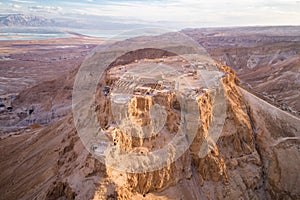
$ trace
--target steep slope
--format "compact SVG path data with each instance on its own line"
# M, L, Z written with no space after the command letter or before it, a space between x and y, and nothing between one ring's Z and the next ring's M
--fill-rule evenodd
M173 163L169 166L155 171L135 174L123 172L108 167L107 172L110 180L115 183L118 196L119 199L203 199L228 199L244 198L248 199L257 198L265 196L262 187L262 166L261 159L255 147L254 134L252 131L250 119L247 113L247 105L242 96L237 86L238 80L234 71L228 67L219 65L220 69L227 74L222 80L223 81L227 102L226 120L223 131L217 143L209 141L209 147L208 154L202 158L198 156L200 148L210 136L208 134L208 128L212 117L211 92L200 93L198 101L198 108L201 114L199 119L202 123L198 128L197 134L189 149ZM177 112L172 111L174 108L174 94L169 94L159 93L158 97L152 97L138 93L134 95L134 99L130 105L129 112L131 119L146 125L149 121L147 113L155 101L166 107L167 113L166 129L162 131L159 135L146 139L140 139L132 136L113 126L116 122L111 109L111 104L100 89L96 108L100 124L115 145L127 152L149 152L165 146L175 135L180 119ZM115 77L119 72L121 66L117 66L108 71L100 88L107 86L114 88L113 84L120 85L124 85ZM129 71L138 66L143 68L145 62L165 62L164 59L150 61L146 59L137 63L129 64L122 67ZM156 75L153 73L149 78Z
M211 139L208 131L214 110L213 105L213 92L203 88L197 90L197 101L196 108L190 104L184 105L178 105L174 95L155 85L155 89L163 91L156 97L145 93L141 90L136 92L130 104L129 110L131 119L144 126L150 123L149 116L150 108L154 101L158 102L165 106L167 115L166 124L159 135L146 139L136 138L124 133L115 126L109 99L103 91L103 86L117 84L122 70L135 69L138 65L143 72L143 67L155 63L179 64L181 69L183 59L173 56L168 58L152 59L142 59L138 62L127 63L123 66L113 66L108 70L98 88L95 110L98 116L99 123L106 132L112 146L116 146L128 152L146 153L154 149L163 147L175 136L181 116L179 112L181 106L187 106L187 109L200 110L200 115L195 120L201 122L195 126L191 126L197 133L191 145L176 161L161 169L143 173L131 173L119 171L111 167L107 167L91 156L82 143L74 126L72 114L67 114L63 119L45 127L31 127L2 136L0 142L0 187L1 199L143 199L262 199L299 198L300 192L296 186L300 183L297 174L299 170L299 119L275 108L238 87L239 81L234 71L225 65L217 64L223 74L221 78L227 103L225 124L222 132L216 143ZM186 68L187 77L200 86L201 81L196 77L196 73L189 74L191 69ZM55 89L43 98L54 99L65 91ZM204 143L208 145L207 154L199 157L199 150ZM51 82L45 86L62 85L59 78L57 83ZM33 97L25 92L23 102ZM39 92L41 88L37 87L33 92ZM66 82L71 83L72 75Z
M89 199L93 197L95 188L105 177L105 166L90 156L85 149L76 133L73 123L72 115L70 114L62 120L54 124L47 127L37 128L28 128L13 135L1 138L0 143L1 150L0 159L1 180L0 185L1 194L0 199L56 199L60 198L73 199Z
M269 199L300 199L300 191L298 186L300 182L300 178L298 174L300 163L300 119L289 114L273 106L253 95L242 89L242 92L245 98L251 107L251 113L257 140L257 147L261 155L264 168L263 171L264 183L264 187L267 191L266 193Z

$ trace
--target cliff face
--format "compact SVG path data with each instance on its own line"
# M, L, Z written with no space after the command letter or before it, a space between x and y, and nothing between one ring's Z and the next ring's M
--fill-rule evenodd
M179 130L194 129L196 134L191 143L178 158L170 160L169 165L160 168L138 173L132 173L120 170L112 165L105 165L96 159L87 151L79 138L73 123L73 117L70 113L60 121L44 127L31 126L24 129L1 136L0 143L0 187L1 199L141 199L299 199L300 192L297 186L300 182L298 174L300 164L299 151L299 119L279 110L238 87L239 81L234 71L228 67L220 64L218 68L224 73L221 79L226 101L226 115L223 129L217 140L211 136L209 130L213 122L214 112L220 111L214 107L215 97L213 91L202 87L202 82L190 68L185 68L186 79L198 87L192 87L196 101L185 103L179 93L172 92L166 87L173 82L160 82L156 84L136 88L126 108L114 104L114 100L123 101L116 94L128 86L123 80L118 79L125 70L130 70L138 66L144 71L142 67L152 63L167 62L171 66L173 62L181 64L182 60L175 58L169 58L144 60L139 63L129 63L123 66L116 66L107 71L99 87L97 95L95 109L99 123L110 140L111 146L115 146L125 152L140 155L150 155L153 151L162 149L180 134ZM152 127L156 134L145 137L137 130L128 130L116 125L120 122L117 115L128 109L127 117L138 126ZM182 127L181 122L184 118L197 123ZM103 86L110 86L110 95L106 96L103 90ZM182 146L178 145L171 153L182 151ZM154 159L158 162L163 158L164 154ZM188 115L188 113L196 114L198 111L199 115ZM206 151L200 151L204 145ZM185 85L179 84L179 89Z
M226 74L222 77L222 82L225 93L227 106L225 124L222 132L217 142L210 138L208 131L212 120L213 104L212 94L210 90L198 88L201 92L197 93L197 108L200 114L197 119L198 122L196 135L187 151L182 155L173 163L166 167L157 170L140 173L130 173L111 168L107 168L107 174L111 181L115 183L118 196L121 199L158 198L160 194L164 194L165 198L186 199L197 199L201 198L214 199L230 199L243 198L248 199L257 198L265 192L262 189L262 164L261 159L255 147L255 140L253 130L247 110L249 106L244 100L242 95L237 85L239 81L234 71L225 66L219 65L218 68ZM98 118L100 123L115 145L126 152L137 152L144 154L162 148L168 144L176 134L179 128L181 118L180 111L180 104L177 100L176 94L173 93L163 92L153 96L145 94L136 93L131 100L128 107L128 114L131 120L142 126L146 126L151 123L150 114L151 107L156 103L164 106L166 113L165 126L157 135L147 138L141 138L135 137L125 132L114 126L116 121L113 115L114 111L109 99L100 90L98 93L98 105L96 109L98 114ZM115 77L115 69L111 68L105 75L105 79L100 87L109 86L112 88L119 84ZM199 156L199 152L203 145L207 145L207 152L203 156ZM129 70L134 66L128 65L124 66ZM193 188L188 189L190 192L185 191L188 185Z
M253 129L247 110L248 105L244 100L239 88L237 87L238 80L235 73L228 67L223 67L223 70L231 73L222 80L224 85L227 101L226 119L222 133L215 148L219 159L218 165L214 164L220 168L219 173L223 171L222 182L217 179L211 179L213 182L209 181L210 179L204 179L203 186L204 190L208 191L208 199L220 198L221 199L236 199L240 198L249 199L258 199L263 192L261 189L262 168L261 159L255 147L255 141ZM210 173L215 175L218 174L218 170L212 170L212 167L207 166L207 161L202 163L202 168L206 168L210 170ZM212 155L208 155L206 159L211 159Z

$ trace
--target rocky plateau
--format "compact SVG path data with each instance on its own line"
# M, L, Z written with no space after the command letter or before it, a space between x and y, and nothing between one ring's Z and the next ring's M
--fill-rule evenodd
M205 47L214 59L213 67L218 71L218 78L226 106L216 107L217 98L213 89L207 87L202 73L213 64L196 59L189 63L182 57L169 52L156 49L142 49L125 54L111 63L99 81L92 110L96 117L96 122L107 137L107 141L112 148L117 148L127 153L133 153L143 156L167 146L177 135L180 130L194 130L195 136L186 150L177 158L164 167L139 173L132 173L120 170L112 164L105 164L94 157L93 151L97 152L97 147L88 150L80 137L72 109L72 89L79 68L85 57L101 40L78 36L74 38L37 41L1 42L1 71L0 126L0 199L128 199L261 199L300 199L300 180L299 171L300 161L299 76L299 48L297 31L288 31L291 35L284 36L285 28L277 27L278 36L270 36L270 32L272 28L240 28L240 33L235 29L190 29L184 31ZM152 126L161 127L156 134L146 138L137 137L118 126L118 114L125 108L112 106L114 102L123 101L118 94L123 93L126 88L133 93L126 109L129 120L142 127ZM211 135L210 128L214 122L214 114L221 110L224 114L224 121L220 134L216 139ZM185 98L192 95L196 101L192 103L182 103L180 95L174 92L174 88L180 91L189 91ZM200 114L189 119L194 122L182 129L181 121L189 117L183 112ZM166 111L154 114L164 116L158 120L153 119L153 107L162 105ZM139 74L138 84L132 91L128 80L133 78L130 74ZM173 69L167 73L156 73L160 70L166 72L165 67ZM176 75L180 77L176 83L172 77ZM190 138L181 138L184 145ZM182 146L178 145L174 152L179 151ZM146 71L157 67L155 71ZM231 36L232 32L240 34ZM14 78L22 78L20 82ZM97 53L91 55L97 57Z

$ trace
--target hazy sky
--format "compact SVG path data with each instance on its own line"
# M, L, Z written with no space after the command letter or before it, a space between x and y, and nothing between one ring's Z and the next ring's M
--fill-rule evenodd
M111 1L101 0L77 0L73 1L67 0L63 1L49 0L0 0L0 13L27 13L43 15L47 14L54 17L61 16L88 15L95 15L124 23L137 23L151 26L162 25L170 28L197 27L224 26L270 25L300 25L300 0L249 0L245 1L239 0L167 0L160 1L152 0L146 0L142 1L136 0L115 0Z

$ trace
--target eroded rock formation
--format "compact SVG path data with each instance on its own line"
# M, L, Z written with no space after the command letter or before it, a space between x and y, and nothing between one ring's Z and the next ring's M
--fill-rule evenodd
M196 192L186 195L179 187L177 192L181 194L177 199L201 198L214 199L221 199L225 198L232 199L243 198L248 199L259 198L262 185L262 162L255 146L255 139L251 122L247 110L249 106L245 101L237 85L239 81L234 71L226 66L218 65L219 69L225 74L222 79L222 82L226 96L227 107L224 128L217 142L209 141L208 132L212 117L212 102L210 90L202 90L197 97L197 104L200 113L196 136L188 150L172 164L161 169L142 173L130 173L124 172L111 168L107 168L107 173L111 181L115 183L119 199L147 197L152 198L148 193L166 191L173 187L178 187L183 180L193 181L197 183L192 190L196 190L201 191L200 194ZM112 114L110 99L105 97L100 90L98 96L99 103L97 109L99 120L103 128L108 130L107 133L111 137L112 143L127 152L137 151L143 154L164 147L172 138L177 133L180 122L180 106L176 100L176 95L172 93L164 93L152 96L145 94L137 93L131 101L128 109L130 117L140 125L145 126L150 123L149 112L155 101L166 108L167 112L165 127L159 134L150 138L138 138L124 132L116 127L110 128L111 125L116 123ZM102 86L107 85L113 87L115 82L113 69L107 73ZM208 153L204 157L200 158L199 153L201 146L208 142ZM130 69L130 65L126 67Z
M86 150L78 136L73 121L73 116L69 114L61 120L45 127L32 126L2 136L0 143L0 179L0 199L93 199L97 200L102 199L298 199L300 192L297 186L300 182L298 174L299 168L299 119L288 114L268 104L238 87L239 81L234 71L228 67L220 64L218 66L223 75L221 79L226 98L226 116L223 130L217 141L209 140L208 133L213 113L213 94L205 88L198 88L195 92L197 99L196 104L200 114L197 119L199 123L195 129L197 133L188 149L174 162L160 169L143 173L130 173L107 167L96 159ZM100 126L106 131L112 146L116 146L124 151L145 154L163 147L175 136L178 131L182 117L180 113L184 105L179 102L177 94L170 92L160 84L154 85L159 92L155 95L147 94L148 89L139 88L130 102L128 112L131 120L142 126L146 126L152 123L160 123L151 118L151 109L156 103L164 106L166 119L164 127L158 134L147 138L138 138L124 132L115 125L116 119L110 97L104 95L102 87L106 85L115 86L118 80L118 72L130 68L131 63L113 68L108 71L99 86L95 108ZM207 143L207 154L199 157L200 147ZM187 76L196 81L194 72L187 68ZM163 62L163 59L147 59L142 62Z

